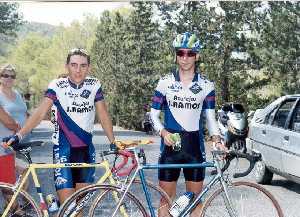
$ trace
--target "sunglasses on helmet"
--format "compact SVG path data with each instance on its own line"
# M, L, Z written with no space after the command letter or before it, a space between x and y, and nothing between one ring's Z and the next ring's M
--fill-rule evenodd
M177 50L176 53L177 56L181 57L185 56L186 57L195 57L196 55L196 53L190 50Z

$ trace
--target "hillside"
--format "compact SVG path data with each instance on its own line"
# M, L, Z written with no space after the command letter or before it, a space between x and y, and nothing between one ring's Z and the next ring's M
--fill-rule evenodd
M0 56L6 56L8 50L10 46L15 44L17 40L23 39L28 33L32 33L32 32L40 34L46 37L52 37L52 35L56 32L59 27L44 23L32 22L27 22L22 25L17 33L17 38L10 37L6 36L0 34Z
M25 24L21 26L19 31L18 32L18 38L22 38L26 36L28 33L33 32L43 35L43 36L50 37L55 33L58 28L57 26L50 25L50 24L34 22L26 22Z

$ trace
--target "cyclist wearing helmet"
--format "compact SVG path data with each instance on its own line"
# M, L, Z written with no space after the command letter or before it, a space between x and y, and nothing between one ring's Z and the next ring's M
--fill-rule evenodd
M53 159L55 163L91 163L95 162L95 150L92 141L92 133L94 124L95 114L97 113L105 133L111 143L115 142L112 127L112 123L108 113L100 83L98 79L89 76L90 70L90 57L85 50L76 48L69 51L66 61L65 67L68 73L67 76L63 76L50 82L44 98L40 105L27 121L22 129L12 136L5 138L6 145L15 144L17 145L19 140L33 129L44 117L50 109L54 117L53 121L55 126L52 137L53 147ZM55 186L61 203L71 195L74 191L86 186L89 183L93 182L94 176L94 168L58 168L54 170Z
M205 157L203 115L205 114L207 126L212 139L220 148L224 149L220 139L219 132L215 118L215 92L214 83L206 79L197 71L195 62L199 60L199 52L201 48L201 44L195 34L187 32L177 35L173 43L176 54L176 61L178 68L171 73L160 79L157 86L152 100L151 117L154 127L159 133L162 139L159 163L163 164L174 163L200 163L205 161ZM159 185L167 192L172 199L175 198L177 181L179 177L181 169L159 169ZM198 194L201 192L205 173L205 169L183 169L186 186L186 190ZM177 151L173 149L174 142L170 136L173 133L179 133L181 138L181 150ZM191 216L199 216L201 206L197 206ZM162 109L164 112L164 124L160 123L159 114ZM166 215L167 210L161 210L160 216Z

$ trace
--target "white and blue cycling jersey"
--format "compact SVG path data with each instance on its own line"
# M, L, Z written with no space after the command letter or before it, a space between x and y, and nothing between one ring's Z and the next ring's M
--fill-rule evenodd
M204 134L203 128L205 117L210 136L211 135L219 135L219 132L215 118L215 92L214 83L201 76L200 73L195 73L193 80L188 86L183 86L180 81L179 72L175 71L160 79L156 88L154 95L152 99L151 118L155 129L158 131L165 128L171 132L191 132L200 131L200 144L202 152L204 153ZM159 119L159 114L162 109L164 112L164 124L161 123Z
M69 163L73 160L72 153L77 150L81 150L86 147L86 156L78 158L81 163L83 158L86 163L91 163L95 162L95 150L92 141L92 133L95 117L95 103L104 99L104 98L99 80L95 78L87 77L80 85L76 85L69 80L69 78L61 78L53 80L49 85L47 91L45 92L45 96L53 100L52 113L52 121L54 124L54 132L52 136L54 160L55 163ZM57 189L68 188L72 188L74 184L72 178L72 171L68 168L59 168L55 170L55 183ZM88 169L85 169L89 175L82 182L89 182L93 181L94 173L93 167Z
M47 90L45 96L53 100L54 105L52 108L53 121L55 125L55 129L52 140L55 145L65 145L65 141L72 147L83 147L92 144L92 132L94 124L95 114L95 102L99 101L104 99L101 87L99 80L95 78L87 77L82 84L78 85L74 84L67 78L61 78L53 80L49 85Z

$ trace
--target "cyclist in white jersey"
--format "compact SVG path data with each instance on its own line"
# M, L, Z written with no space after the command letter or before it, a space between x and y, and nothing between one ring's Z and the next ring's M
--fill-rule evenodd
M82 162L91 163L95 162L95 154L94 147L92 143L92 133L96 112L98 116L105 133L111 143L115 140L113 135L112 124L107 109L99 80L88 76L90 72L90 57L85 50L77 48L71 50L68 54L65 67L68 72L68 76L63 78L56 79L50 82L43 101L32 115L26 122L23 128L14 135L7 138L7 145L13 144L17 144L20 139L34 128L44 117L48 111L52 108L52 113L54 117L55 130L52 137L53 145L53 158L55 163L69 163ZM56 169L54 173L55 185L61 204L75 191L87 185L93 181L94 177L94 169L90 168L83 169L81 168L75 169L66 168L62 169Z
M200 43L195 34L186 32L177 36L173 42L176 54L176 61L178 68L171 73L160 79L157 86L152 100L151 117L154 127L162 138L160 159L159 157L159 163L163 164L174 163L200 163L205 161L204 134L203 123L205 115L208 129L214 143L222 149L225 149L221 142L215 116L215 92L214 83L202 77L200 73L196 70L196 62L199 58L199 52L201 47ZM160 169L158 174L159 178L159 184L169 195L173 200L176 194L176 187L181 169ZM201 192L205 173L205 169L183 169L186 186L186 190L198 194ZM174 144L170 136L173 133L180 133L182 149L178 151L171 148ZM191 216L199 216L201 209L201 204L193 212ZM164 113L164 124L161 123L159 116L161 109ZM167 210L161 209L160 217L167 215Z

